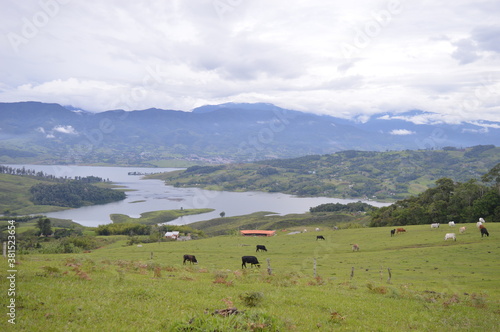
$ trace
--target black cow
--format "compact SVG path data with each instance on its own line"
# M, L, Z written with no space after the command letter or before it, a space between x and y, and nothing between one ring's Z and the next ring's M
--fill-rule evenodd
M316 235L316 240L325 240L324 236L320 235L318 235L317 237Z
M251 265L252 268L255 265L260 268L260 264L258 260L255 256L242 256L242 268L246 268L246 263L252 264Z
M193 255L184 255L183 258L184 258L183 263L185 265L187 260L188 262L189 260L190 264L194 263L196 264L198 263L196 257Z
M484 228L484 227L480 229L481 235L483 237L485 235L489 237L489 234L486 228Z
M396 229L392 229L390 232L391 233L391 237L395 235Z
M256 252L261 251L266 251L267 253L267 250L265 246L263 245L257 245L256 248Z

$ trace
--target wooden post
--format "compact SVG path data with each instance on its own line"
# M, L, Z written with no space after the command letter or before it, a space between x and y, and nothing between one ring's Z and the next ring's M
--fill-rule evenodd
M7 258L5 257L7 257L7 242L4 241L3 244L3 257Z
M316 266L317 268L316 258L314 258L313 269L314 278L316 278L317 274L317 271Z
M269 258L265 259L267 260L267 271L269 275L272 275L272 271L271 267L270 260Z
M354 275L354 267L352 267L351 272L350 278L352 281L352 279Z
M383 277L382 274L382 265L380 268L380 272L379 270L380 274L380 281L382 282Z
M153 252L151 252L150 258L152 261L153 257Z
M389 277L387 281L389 284L392 276L391 275L391 270L389 267L388 270Z

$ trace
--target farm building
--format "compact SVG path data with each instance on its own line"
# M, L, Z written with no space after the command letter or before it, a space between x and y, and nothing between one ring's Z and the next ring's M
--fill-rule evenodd
M166 238L175 239L177 239L179 236L179 231L174 231L170 232L166 232L165 235Z
M241 230L240 233L241 235L246 236L272 236L276 235L276 231L272 230Z

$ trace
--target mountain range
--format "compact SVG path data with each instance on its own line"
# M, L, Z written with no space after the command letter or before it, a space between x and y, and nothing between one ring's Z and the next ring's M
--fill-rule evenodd
M217 163L242 162L278 158L289 158L315 154L327 154L348 150L373 151L460 148L500 142L500 122L465 122L451 124L440 121L422 121L422 119L432 119L435 114L417 110L397 114L389 113L377 114L365 119L346 119L291 110L264 103L246 104L232 103L202 106L189 112L154 108L134 111L114 110L95 113L57 104L34 102L18 102L14 103L0 103L0 163L71 163L129 165L159 165L163 162L177 160L195 163Z

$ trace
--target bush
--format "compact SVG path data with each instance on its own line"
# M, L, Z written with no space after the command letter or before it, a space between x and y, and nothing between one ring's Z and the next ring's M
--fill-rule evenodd
M262 302L264 297L263 293L259 292L250 292L252 293L248 293L240 294L240 296L239 296L243 303L245 305L249 307L254 307L260 305Z

